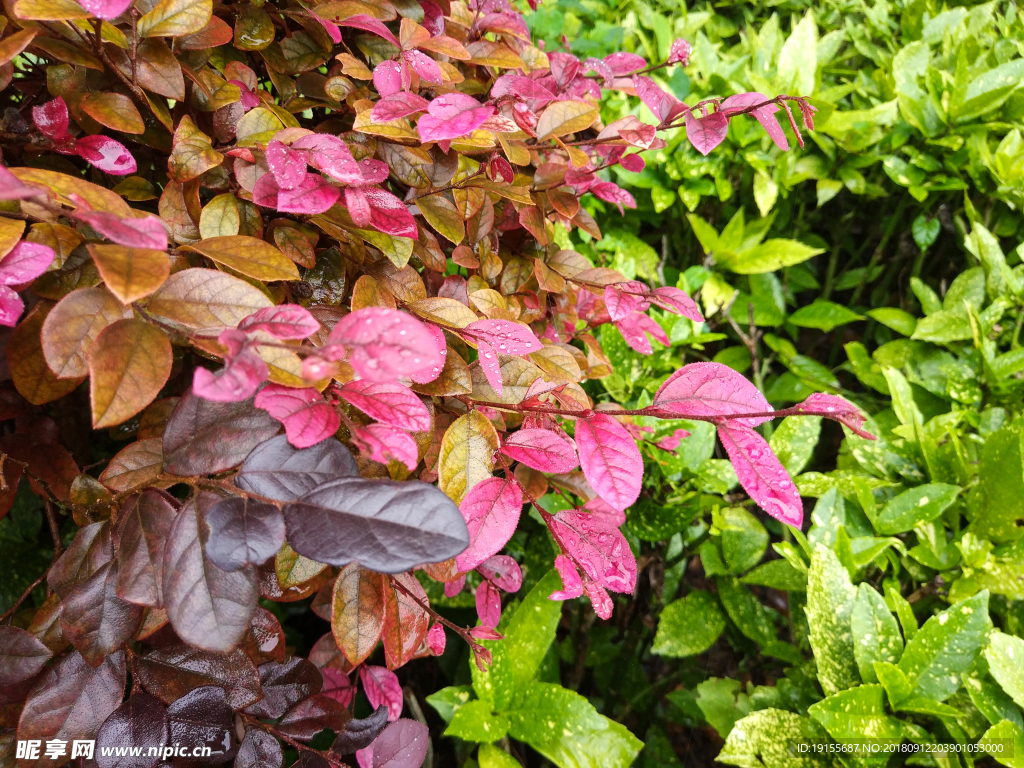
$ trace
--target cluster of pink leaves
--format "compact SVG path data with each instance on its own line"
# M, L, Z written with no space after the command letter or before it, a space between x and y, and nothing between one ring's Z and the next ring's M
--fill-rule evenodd
M137 166L135 159L123 144L109 137L102 135L95 135L76 138L69 134L69 111L62 97L58 97L52 101L32 109L33 120L38 130L51 141L52 149L62 154L80 156L88 162L103 171L113 175L123 176L136 172Z
M28 241L21 241L0 260L0 325L14 328L24 309L24 304L18 292L47 270L55 258L55 252L48 246Z

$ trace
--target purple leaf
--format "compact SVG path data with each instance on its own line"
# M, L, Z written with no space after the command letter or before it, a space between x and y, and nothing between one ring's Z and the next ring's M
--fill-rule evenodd
M289 190L299 186L306 178L306 154L275 140L268 144L266 152L266 162L280 190Z
M542 472L561 473L572 471L579 464L575 447L568 438L552 430L532 428L518 430L507 439L501 450L503 454L532 468Z
M724 364L711 362L699 362L687 365L668 378L655 395L651 408L675 416L722 417L735 414L772 412L772 407L760 392L743 376ZM734 420L739 423L752 427L769 420L771 416L762 416Z
M801 413L822 416L838 421L851 429L854 433L863 438L871 440L877 439L875 436L863 429L865 418L858 407L839 396L822 393L813 393L804 402L796 405L794 409Z
M359 671L360 680L370 705L375 709L383 705L388 707L388 720L394 722L400 717L403 709L403 695L401 686L396 675L385 667L369 665L362 665Z
M800 495L788 473L765 440L751 428L735 420L718 425L718 434L726 450L741 485L751 498L772 517L796 528L802 526L803 510Z
M6 286L26 284L43 274L53 261L56 253L48 246L28 241L21 241L0 260L0 285Z
M388 725L388 709L386 705L378 706L369 717L358 719L352 719L347 722L330 749L332 754L351 754L369 746L379 734ZM354 694L356 688L353 684L350 689L349 701Z
M728 131L728 118L724 112L713 112L700 118L688 110L685 119L687 138L691 143L702 155L706 156L725 139Z
M571 556L583 570L587 579L613 591L624 593L632 593L636 585L637 571L636 561L626 539L618 529L605 526L591 514L575 510L565 510L556 514L550 524Z
M244 490L280 501L292 501L324 483L337 478L358 476L358 466L346 447L336 440L329 440L310 448L298 450L291 446L285 435L277 435L257 445L245 459L240 472L235 477L235 483Z
M285 542L284 520L279 508L271 504L236 496L230 496L218 502L206 512L205 522L209 529L209 535L205 548L206 555L213 563L225 571L237 571L248 565L260 565L276 554Z
M636 54L625 52L617 52L604 57L603 61L610 69L615 76L623 76L644 69L647 65L646 59Z
M390 724L377 738L372 746L372 768L421 768L429 745L429 732L426 726L414 720L401 719Z
M79 4L87 11L95 17L105 20L111 20L116 18L126 11L131 4L132 0L79 0Z
M340 417L335 408L324 400L320 392L314 389L295 389L272 383L263 388L255 397L255 406L264 410L284 425L289 442L297 448L308 448L332 436L340 427Z
M409 116L426 110L429 103L426 99L415 94L404 92L399 92L383 98L373 107L371 114L372 121L376 123L387 122Z
M519 520L523 504L522 492L517 482L508 479L493 477L476 484L465 497L458 508L466 524L470 538L469 547L456 558L456 564L460 571L470 571L479 566L502 549L514 533Z
M386 465L392 461L402 462L411 473L419 462L418 450L414 439L407 433L385 424L371 424L364 427L354 426L352 430L352 442L367 458Z
M476 570L500 589L510 593L518 592L522 585L523 577L521 567L513 558L507 555L494 555L479 566Z
M684 67L688 66L692 50L692 45L686 40L682 38L675 39L671 46L667 63L672 64L680 64Z
M582 581L578 572L571 559L564 554L560 554L555 559L555 567L561 577L563 585L562 589L551 594L548 599L555 600L563 600L572 599L581 596L583 592Z
M373 83L381 97L387 97L398 93L408 86L408 83L404 82L402 65L396 61L384 61L373 70Z
M501 596L499 590L489 581L485 579L478 585L475 595L475 604L479 620L482 625L496 629L501 619Z
M281 340L299 340L304 339L320 330L320 324L306 308L296 304L283 304L261 309L242 320L238 326L238 330L252 332L263 331Z
M407 65L411 67L419 76L423 82L431 84L440 85L444 79L441 70L436 61L420 51L416 50L410 50L403 52L402 56Z
M397 382L375 382L364 380L348 382L340 391L342 397L373 418L389 425L414 432L425 432L431 428L431 417L420 398L409 388Z
M8 687L29 680L42 671L48 661L54 653L33 634L21 628L7 625L0 625L0 686Z
M306 173L301 182L293 188L283 189L279 186L273 174L269 173L260 177L253 189L253 202L261 206L272 208L281 212L307 214L317 214L326 212L340 198L340 189L331 185L318 174Z
M649 295L651 302L666 310L683 316L695 322L703 322L704 318L696 302L682 290L678 288L667 286L654 289Z
M323 678L323 686L321 693L338 701L346 707L349 707L356 694L356 687L345 673L332 667L323 667L320 671ZM353 721L348 722L346 729L350 726Z
M356 28L372 33L388 41L397 47L401 48L399 41L387 27L382 22L375 18L366 14L358 14L337 22L341 26Z
M338 321L328 338L328 344L342 346L348 353L349 362L362 377L371 381L388 381L443 365L443 358L438 352L433 335L422 322L406 312L387 308L367 307L348 314Z
M40 132L49 138L56 141L62 139L67 135L69 127L69 113L65 101L59 95L57 98L40 106L36 106L32 108L33 121Z
M456 92L435 98L428 107L428 114L421 117L416 127L422 142L450 140L470 133L495 113L495 107L491 105L482 105L470 96Z
M269 370L265 362L248 348L231 356L227 361L223 369L214 373L205 368L199 367L195 369L193 380L193 393L204 399L216 402L238 402L247 400L253 396L259 387L269 376Z
M135 159L123 144L109 137L101 135L81 137L76 142L75 147L77 154L94 166L112 175L128 175L136 172L137 166Z
M584 475L596 492L613 508L624 510L633 504L639 496L643 471L642 458L634 440L623 426L611 416L599 413L588 418L577 420L575 438Z
M774 113L778 111L778 106L770 103L751 112L778 147L784 151L789 149L788 140ZM746 108L769 101L768 97L763 94L755 92L732 95L722 102L721 111L728 118Z

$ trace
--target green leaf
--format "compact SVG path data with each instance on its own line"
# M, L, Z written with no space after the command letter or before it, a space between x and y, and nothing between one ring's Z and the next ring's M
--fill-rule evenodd
M809 639L816 661L819 680L826 694L833 694L857 684L859 677L855 659L851 629L851 617L856 594L848 573L833 552L819 543L813 551L808 576L808 593L806 610L809 627Z
M784 559L770 561L759 566L740 579L740 583L750 585L762 586L782 591L806 591L807 585L807 578L806 571L801 571Z
M950 117L957 123L965 123L1000 107L1019 86L1021 80L1024 76L1024 59L1017 58L987 71L973 79L967 87L962 99L952 99L949 108Z
M924 250L931 246L937 239L941 230L941 222L937 216L929 220L924 214L920 214L914 221L911 228L913 239L920 249Z
M782 464L792 476L800 474L808 464L818 443L821 429L821 417L795 416L797 417L787 417L778 425L769 441L770 445Z
M1021 638L996 631L989 636L989 644L983 652L991 675L1019 706L1024 706L1024 642Z
M985 637L992 626L988 611L988 591L986 590L971 598L956 604L942 612L931 617L908 643L898 666L905 673L912 687L912 695L924 697L940 702L950 697L961 685L960 675L972 666L980 650Z
M562 602L548 599L548 595L561 589L561 580L556 571L551 570L533 587L505 625L499 628L505 636L505 640L483 641L483 645L492 651L493 662L487 671L480 671L470 659L473 686L478 696L492 705L496 711L503 712L511 705L514 697L535 677L549 646L554 639L556 628L561 614Z
M726 678L710 678L697 686L698 697L696 702L706 720L719 734L724 739L728 737L736 722L749 714L750 708L747 695L742 692L741 683L737 680Z
M904 727L899 720L886 714L884 704L885 693L882 685L862 685L855 688L837 693L809 707L808 712L835 740L852 739L872 739L901 741Z
M830 301L816 300L811 304L800 308L789 317L789 321L798 327L815 328L828 332L839 326L864 319L864 317L844 306Z
M523 690L515 708L507 713L511 725L509 735L528 744L561 768L629 768L643 745L626 727L600 715L589 701L575 692L554 684L533 682Z
M889 501L879 514L875 522L875 527L880 533L888 535L909 531L916 525L934 520L953 504L961 490L960 486L938 483L924 485L905 491Z
M978 486L980 498L977 508L979 512L972 524L972 530L978 537L1000 542L1014 539L1020 534L1016 520L1024 517L1024 421L1000 428L988 437L983 448L978 469Z
M769 272L804 262L814 256L824 252L823 249L811 247L799 241L788 239L770 239L755 247L729 258L724 258L724 254L717 254L721 266L739 274L757 274Z
M470 701L473 691L472 686L448 686L426 697L426 701L434 708L445 722L450 722L456 712Z
M791 34L780 51L777 68L776 84L782 92L805 96L813 95L815 88L815 77L817 66L817 28L812 14L809 10L806 15L795 25Z
M987 730L978 743L989 747L984 751L998 762L1010 768L1024 768L1024 731L1015 723L1005 720Z
M867 311L868 316L889 328L905 336L911 336L915 331L917 320L914 316L907 312L898 308L890 307L884 307Z
M912 339L937 343L945 343L968 340L973 338L967 312L961 308L949 310L940 310L919 320L911 337Z
M726 564L733 573L743 573L756 565L763 556L768 544L768 534L761 522L750 512L742 508L732 507L722 511L721 520L716 522L721 529L720 542L723 556Z
M699 654L711 647L721 634L725 627L725 619L716 599L711 593L698 590L667 605L660 615L657 631L651 652L664 656L680 658Z
M889 662L875 662L873 666L876 678L886 691L891 705L895 710L904 701L908 700L912 694L912 686L906 675L899 667Z
M479 764L479 768L522 768L517 760L506 752L490 744L485 744L480 747L477 758Z
M888 662L894 664L898 662L903 651L903 642L897 622L880 594L867 584L863 583L858 586L858 592L851 615L851 625L855 657L862 681L873 684L877 679L874 668L874 662Z
M777 634L768 609L753 595L749 589L739 583L735 578L717 577L716 584L720 600L730 618L745 636L762 646L777 642Z
M467 741L486 743L491 743L499 740L507 734L509 727L509 722L507 718L499 714L492 713L491 706L488 702L478 699L468 702L457 710L444 733L447 736L455 736Z
M767 708L752 713L736 722L717 758L717 762L748 768L812 768L835 765L831 758L811 752L802 753L796 750L799 744L825 739L825 732L810 718L779 709Z

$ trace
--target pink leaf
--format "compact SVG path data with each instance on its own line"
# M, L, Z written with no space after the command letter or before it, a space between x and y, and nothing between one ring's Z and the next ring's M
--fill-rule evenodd
M16 325L24 309L24 304L17 292L5 285L0 285L0 326L13 327Z
M24 184L12 173L5 167L0 164L0 201L28 199L34 197L46 195L45 191L39 188Z
M253 202L261 206L272 208L281 212L307 214L317 214L326 212L340 198L340 189L331 185L318 174L306 173L301 182L293 188L281 189L273 174L269 173L260 177L253 189Z
M624 510L633 504L639 496L643 471L643 461L635 442L623 426L611 416L599 413L588 418L577 420L575 438L584 475L595 491L599 495L614 508Z
M645 334L649 334L665 346L670 346L670 341L661 326L645 314L635 312L615 322L616 326L629 346L642 354L652 354L652 347Z
M511 184L514 180L514 171L510 163L500 156L496 156L490 161L489 168L489 175L492 180L505 182Z
M777 146L785 152L789 149L788 141L782 128L774 114L778 109L777 105L769 103L764 106L754 110L750 113L755 117ZM721 109L722 113L728 117L740 112L746 108L769 101L768 97L763 94L755 92L749 92L728 97L722 102Z
M671 46L667 63L672 64L682 64L685 68L689 63L690 57L692 53L692 45L686 40L682 38L675 39Z
M804 126L806 130L813 131L814 127L813 117L817 109L806 101L806 99L801 99L797 102L800 110Z
M374 382L366 380L351 381L339 391L343 398L376 420L411 432L423 432L429 430L431 426L430 414L418 396L407 387L397 382Z
M584 504L583 508L589 512L600 525L613 528L618 528L626 523L626 518L625 513L621 510L616 510L598 496L591 499Z
M377 307L367 307L348 314L337 323L328 338L329 345L341 345L349 352L349 361L363 378L373 381L386 381L428 370L443 364L443 357L438 351L434 336L421 321L403 311Z
M443 625L439 623L435 623L429 628L426 638L426 643L431 652L435 656L441 656L444 652L446 645L446 636Z
M612 320L617 321L636 311L645 311L649 305L645 297L647 287L636 281L629 281L624 283L609 285L605 287L604 294L605 305Z
M166 228L158 217L151 215L138 218L120 218L112 214L96 211L84 211L78 210L72 215L77 219L86 223L100 234L115 243L130 247L149 248L159 250L166 250L168 246L168 237Z
M264 331L281 340L299 340L304 339L320 330L320 324L306 308L296 304L283 304L258 310L241 321L238 326L238 330L251 332Z
M249 111L259 105L260 99L255 93L247 84L240 80L232 79L226 82L238 86L241 93L240 98L240 102L245 112Z
M625 538L618 529L602 525L593 515L576 510L566 510L556 514L550 522L551 527L566 548L568 553L583 570L586 577L585 581L590 580L613 591L624 593L632 593L636 585L637 569L635 558Z
M600 586L593 582L585 581L583 585L584 591L591 602L595 612L600 619L607 620L611 618L613 611L613 604L611 599L607 592Z
M791 478L766 441L751 428L735 421L718 424L718 433L736 473L741 485L751 498L772 517L796 528L802 526L803 510L800 496Z
M615 76L613 71L607 63L599 59L591 57L585 60L584 64L588 71L593 71L600 75L603 80L604 87L611 87Z
M663 437L656 442L656 445L664 450L674 452L678 447L682 440L690 436L690 432L684 429L677 429L669 436Z
M372 744L372 766L368 764L360 768L418 768L423 765L429 745L429 732L426 726L416 721L404 718L388 725Z
M548 597L552 600L563 600L572 599L581 596L583 592L582 582L579 573L569 557L561 553L555 559L555 567L561 577L563 585L562 590L554 592Z
M560 90L564 90L576 77L580 69L580 62L576 57L567 53L557 52L548 55L551 74L554 78L557 85Z
M666 310L683 316L695 322L703 322L704 318L696 302L682 290L678 288L666 286L654 289L649 296L651 302Z
M366 14L358 14L337 22L341 26L351 27L370 32L384 39L400 48L401 46L398 40L393 34L382 22L375 18Z
M28 241L21 241L0 260L0 285L19 285L29 283L45 272L55 258L55 252L48 246Z
M289 190L298 186L304 181L307 174L306 169L306 154L275 140L270 142L267 147L266 154L267 164L276 181L278 187L282 190Z
M355 753L356 758L359 768L373 768L373 742L370 745L360 750Z
M635 173L639 173L645 169L645 162L642 156L638 154L630 154L622 157L619 164L626 170ZM633 205L628 207L635 208L635 200Z
M623 207L634 209L636 208L636 202L632 195L626 190L611 182L600 181L594 184L589 190L599 198L606 201L614 204L618 207L620 214L624 214Z
M855 434L866 439L875 440L875 436L863 429L865 418L858 407L841 397L823 393L813 393L804 402L794 406L794 410L805 414L823 416L840 422L850 428Z
M517 482L508 479L493 477L484 480L473 487L460 504L460 511L466 523L470 538L470 546L456 557L456 564L460 571L469 571L477 567L502 549L516 530L523 504L522 494Z
M634 76L633 81L635 91L640 99L663 124L668 123L676 116L683 113L690 114L689 108L674 97L666 93L649 77Z
M40 106L36 106L32 108L33 121L39 131L52 140L60 140L67 135L69 127L69 113L65 101L59 95L57 98Z
M335 408L325 401L321 393L314 389L295 389L272 383L262 389L255 398L255 405L264 410L284 425L288 440L295 448L306 448L321 442L334 434L340 428L340 418Z
M655 395L652 408L674 416L721 417L737 414L771 412L772 408L762 394L743 376L724 364L711 362L699 362L687 365L668 378ZM752 427L769 420L770 416L739 419L735 421Z
M344 191L345 205L349 212L350 217L355 225L362 228L369 227L372 219L372 212L364 187L346 187Z
M386 465L391 461L398 461L404 464L410 472L414 470L419 462L418 449L415 440L407 433L384 424L371 424L364 427L353 426L352 440L358 449L370 459Z
M416 126L422 142L454 139L472 132L496 111L494 105L482 105L470 96L457 92L435 98L428 107L428 114L421 117Z
M555 94L550 91L533 79L518 74L508 73L498 78L491 90L491 97L495 99L509 95L522 99L549 101L555 98Z
M493 628L485 625L480 625L470 630L470 634L474 639L489 640L499 640L505 638Z
M443 81L443 75L439 66L436 61L420 51L416 50L409 50L402 53L404 60L419 76L422 81L426 83L440 85Z
M466 575L463 574L454 580L446 583L445 582L444 589L445 596L451 598L457 596L465 585L466 581Z
M461 332L477 341L484 341L494 346L498 354L524 356L540 350L544 347L528 326L510 321L489 319L475 321L467 325Z
M604 57L603 61L610 69L615 76L623 76L644 69L647 65L646 59L636 54L625 52L617 52Z
M420 5L423 9L424 13L424 18L423 25L430 33L434 37L444 35L445 27L444 12L438 5L430 0L420 0Z
M373 70L373 83L381 97L387 97L399 93L407 84L403 83L402 66L398 61L384 61Z
M371 210L371 226L382 232L395 236L416 239L418 234L414 218L409 212L405 204L398 197L387 191L372 187L365 190L365 195Z
M389 177L390 170L387 164L381 161L370 158L365 158L357 163L363 185L369 185L381 183Z
M102 134L78 139L75 145L77 154L94 166L112 175L128 175L137 171L137 165L135 159L123 144Z
M485 579L478 585L475 595L476 610L481 624L493 628L498 626L501 616L501 598L499 590L489 581Z
M488 382L500 398L503 394L503 385L498 354L492 345L486 341L477 340L478 352L478 358L480 366Z
M501 450L503 454L532 468L542 472L563 473L573 470L578 464L577 452L569 439L553 431L545 429L520 429L508 438Z
M410 116L427 109L429 102L421 96L406 92L399 92L383 98L375 104L371 112L371 120L376 123L387 122Z
M229 358L223 368L215 373L201 367L195 368L193 380L193 392L204 399L216 402L238 402L246 400L253 396L260 385L267 380L269 373L266 363L251 351L243 351Z
M386 705L388 709L388 720L394 722L400 717L403 709L403 695L401 686L396 675L385 667L369 665L363 665L358 672L366 695L372 708L376 709L382 705Z
M311 11L308 14L320 23L331 39L333 43L337 44L341 43L342 38L339 26L335 23L324 18Z
M434 338L434 346L442 362L445 358L447 353L447 344L443 331L436 326L429 325L425 325L426 329ZM443 368L443 361L440 365L435 365L428 369L410 375L410 377L415 383L422 384L428 383L437 379Z
M494 555L478 566L477 571L484 576L500 589L510 593L518 592L522 585L523 577L521 567L513 558L507 555Z
M699 117L688 111L685 120L687 137L690 142L702 155L706 156L725 139L728 131L728 117L722 112L713 112L703 117Z
M79 4L87 11L95 17L105 20L111 20L116 18L126 11L131 4L131 0L79 0Z
M300 138L291 145L293 149L308 151L308 162L315 168L323 171L336 180L344 184L359 184L362 179L362 174L346 143L336 136L325 134L312 134Z
M323 678L323 686L321 693L338 701L346 707L350 706L356 692L356 687L345 673L340 670L330 667L322 667L320 671Z

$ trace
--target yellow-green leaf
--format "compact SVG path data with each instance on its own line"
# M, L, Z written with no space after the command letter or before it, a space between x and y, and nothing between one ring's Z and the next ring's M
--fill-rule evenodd
M540 141L555 137L559 137L584 130L592 125L597 118L599 113L597 108L586 103L574 101L559 101L551 104L546 108L539 118L536 130Z
M416 199L416 203L420 211L429 224L440 234L454 244L458 245L465 237L465 227L464 220L456 205L441 194L435 194Z
M478 483L490 477L494 464L494 453L500 444L494 427L486 417L477 411L472 411L453 422L443 437L438 460L439 487L456 503L460 503L467 493Z
M140 18L138 24L138 31L141 37L180 37L199 32L208 24L211 18L213 5L212 0L162 0L151 11Z
M65 21L90 18L90 13L73 0L17 0L13 6L14 14L20 20L55 21Z
M456 328L462 328L479 319L475 313L465 305L455 299L440 297L432 297L410 303L405 308L430 321L441 323Z
M58 399L70 393L84 380L84 376L74 379L57 379L47 364L41 346L41 329L53 305L45 301L36 305L11 333L6 350L8 364L13 382L18 392L33 405L42 405Z
M0 259L12 250L21 238L26 225L24 221L15 219L0 218Z
M80 104L81 108L91 117L102 125L112 129L131 134L141 134L145 132L145 125L141 115L133 102L128 96L118 93L91 93L84 96Z
M186 182L196 178L208 170L221 164L225 157L213 149L211 139L196 127L190 116L184 115L174 135L172 152L168 160L168 172L171 177L180 182Z
M58 202L73 207L78 207L68 195L75 193L81 197L96 210L126 218L131 216L131 209L117 193L82 179L53 171L33 168L9 168L8 170L25 183L47 188L56 194Z
M165 282L170 272L170 262L166 253L154 249L134 248L117 245L98 245L94 244L87 247L105 284L112 294L124 304L129 304L154 292Z
M216 196L203 208L200 218L200 234L204 239L217 237L238 235L240 226L240 216L237 197L230 193L225 193Z
M235 328L242 319L259 309L273 306L273 301L260 290L240 279L216 270L195 268L173 274L161 288L148 300L147 309L149 313L186 330L205 331L205 335L216 336L225 328Z
M299 274L295 264L276 248L262 240L248 236L234 235L209 238L181 249L196 252L243 275L264 281L298 280Z
M157 396L169 377L172 364L171 344L166 334L156 326L141 320L125 319L110 325L99 334L92 348L90 359L92 417L94 428L103 428L119 424L143 410Z
M42 329L42 345L47 364L57 377L62 379L83 377L89 373L89 355L95 340L103 329L116 321L132 317L132 309L120 303L105 286L97 286L75 290L64 297L48 315Z

